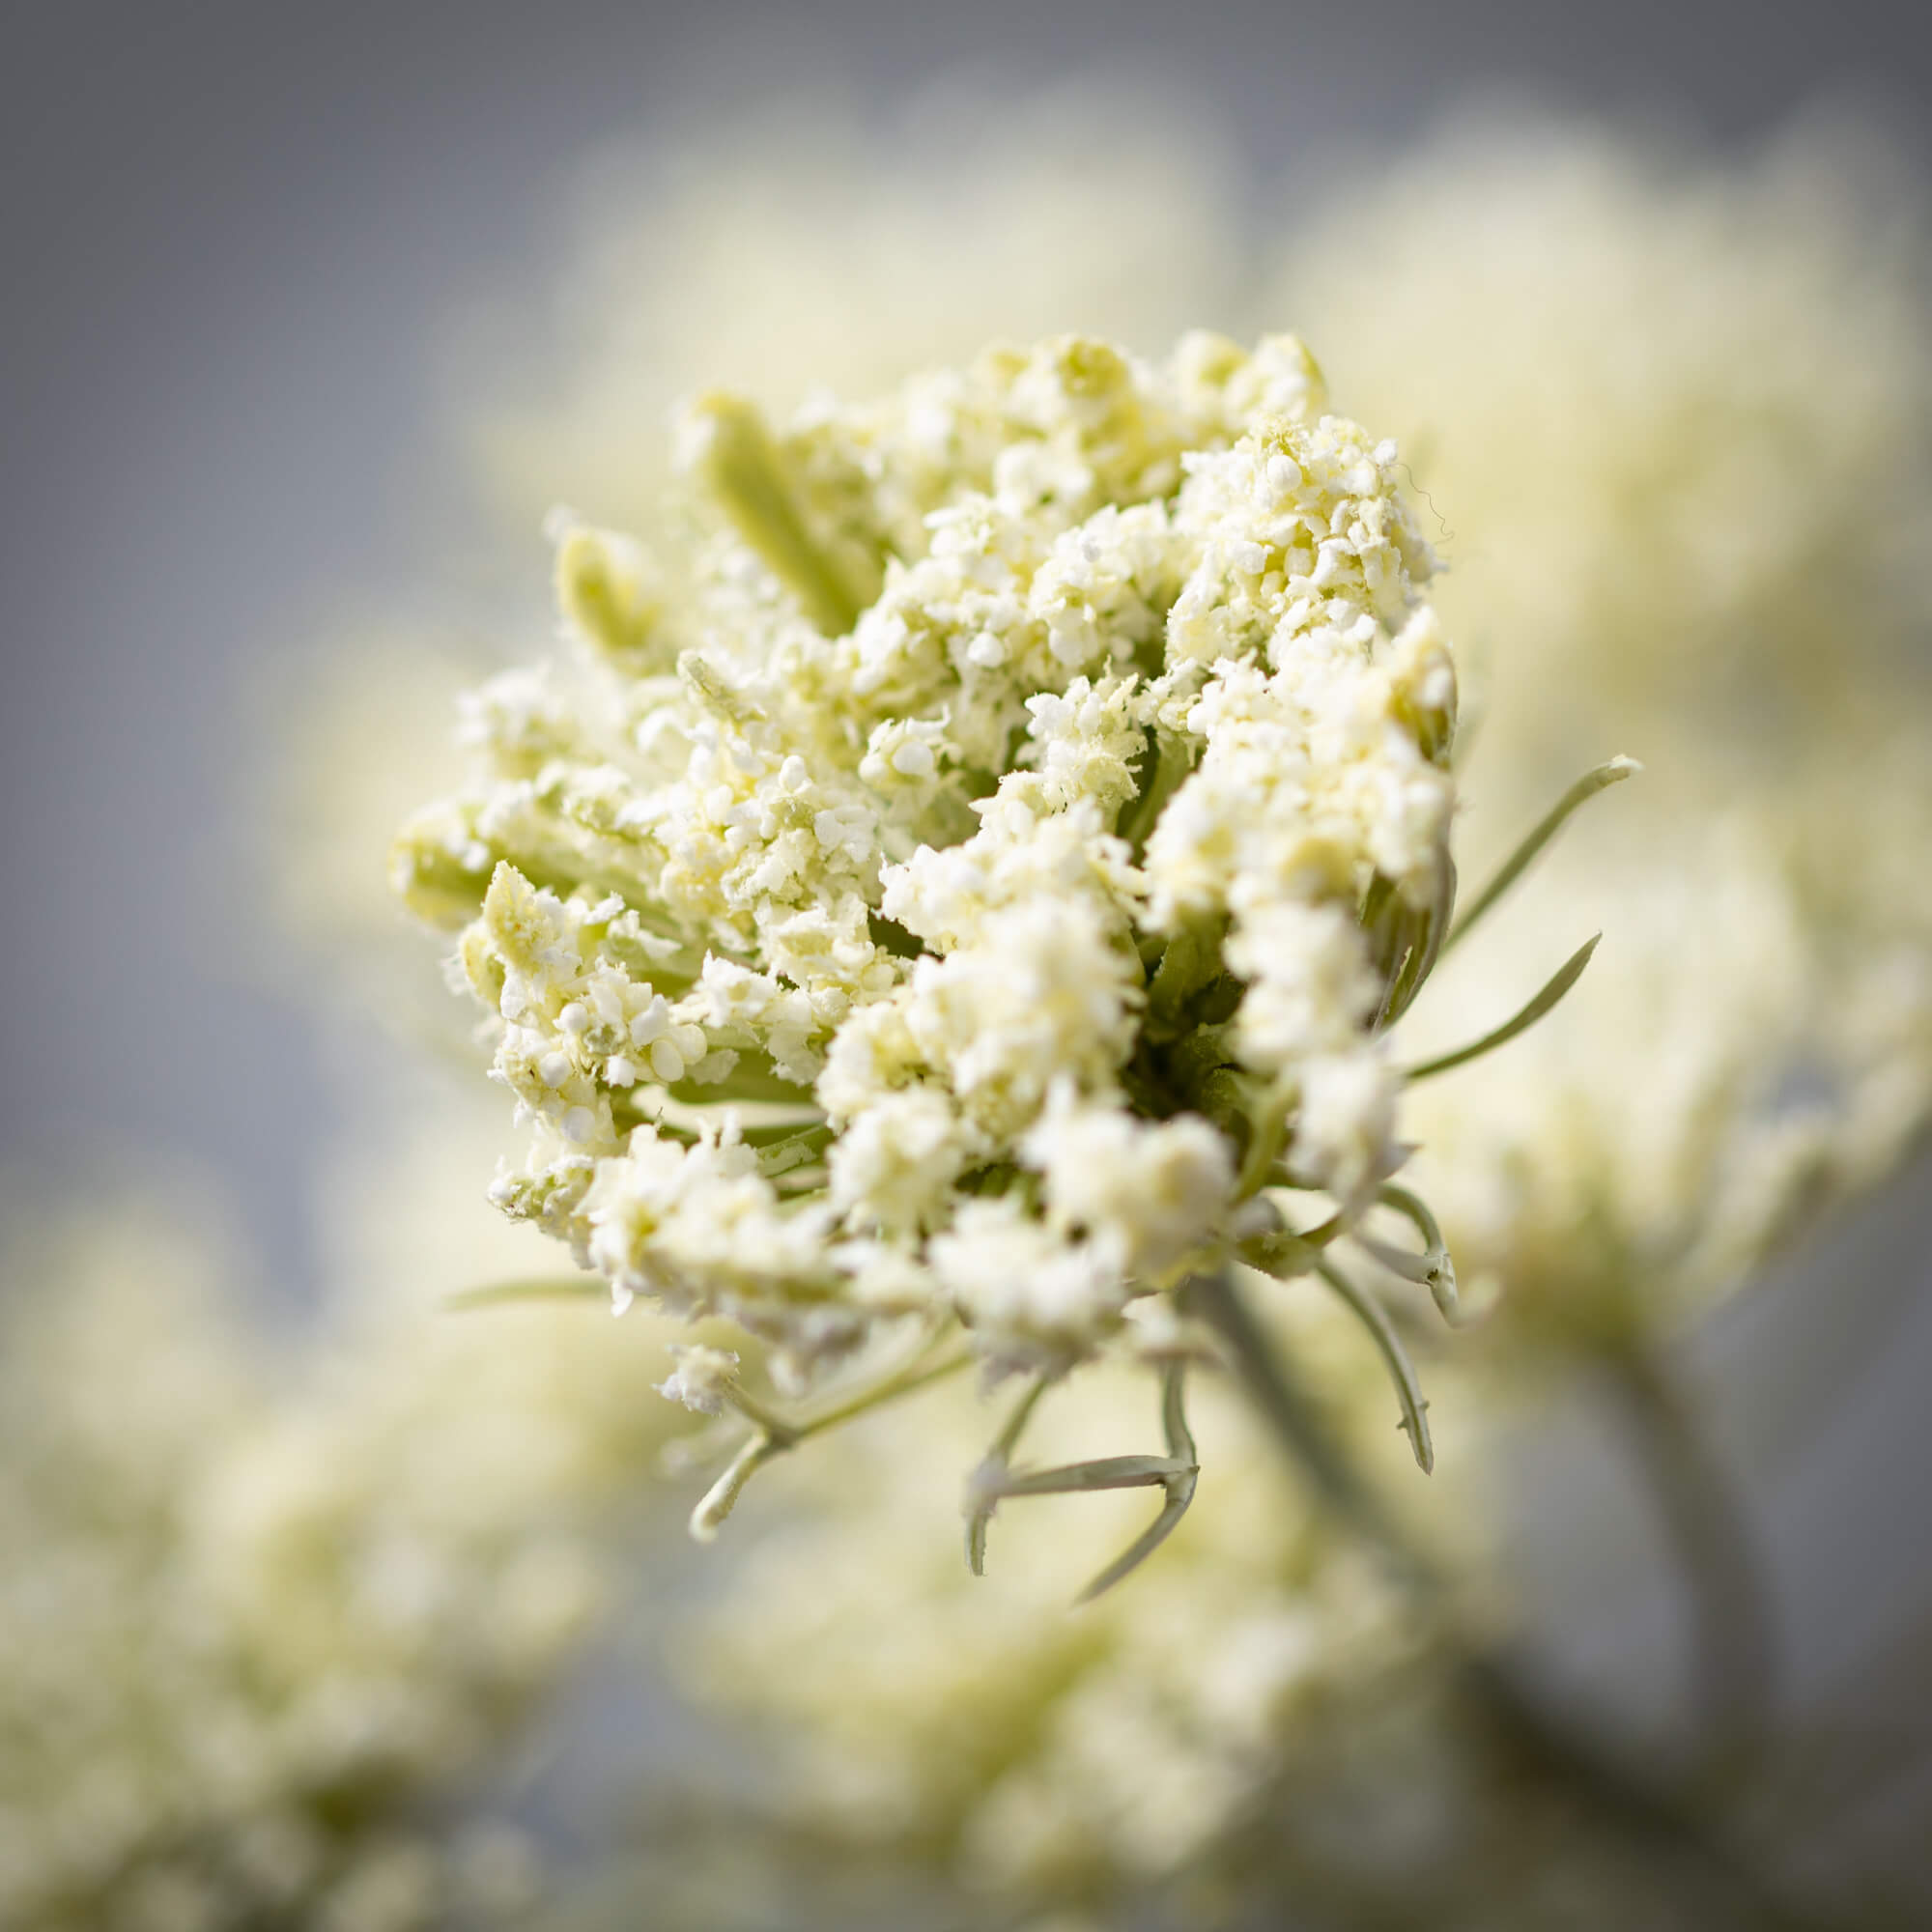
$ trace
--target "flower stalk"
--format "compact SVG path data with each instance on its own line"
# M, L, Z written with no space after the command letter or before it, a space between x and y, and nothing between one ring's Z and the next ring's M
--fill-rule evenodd
M1776 1692L1776 1657L1766 1577L1740 1497L1656 1346L1634 1335L1602 1352L1602 1365L1686 1588L1691 1624L1692 1686L1698 1720L1696 1777L1716 1792L1750 1758L1766 1733Z
M1190 1280L1184 1300L1189 1311L1214 1333L1226 1351L1228 1368L1290 1463L1350 1532L1377 1553L1386 1571L1456 1658L1463 1692L1499 1738L1578 1804L1637 1843L1679 1860L1726 1901L1727 1921L1766 1932L1826 1932L1825 1922L1787 1903L1734 1853L1695 1789L1681 1789L1635 1767L1577 1720L1554 1710L1520 1657L1499 1646L1479 1629L1450 1575L1416 1547L1332 1438L1313 1404L1241 1295L1229 1268Z

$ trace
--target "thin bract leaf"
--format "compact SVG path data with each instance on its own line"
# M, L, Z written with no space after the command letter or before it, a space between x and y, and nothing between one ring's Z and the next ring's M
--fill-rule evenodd
M1090 1493L1128 1488L1146 1487L1164 1482L1178 1467L1172 1458L1142 1453L1096 1459L1037 1470L1014 1471L1003 1480L1001 1493L1004 1498L1066 1493Z
M1074 1600L1077 1605L1087 1605L1115 1586L1150 1556L1177 1527L1190 1506L1199 1473L1192 1468L1169 1481L1166 1501L1154 1521L1111 1564L1094 1577Z
M1441 947L1443 954L1453 948L1503 895L1581 806L1604 789L1642 770L1637 760L1620 754L1588 772L1572 784L1555 805L1518 846L1456 923Z
M906 1363L815 1415L796 1418L784 1416L735 1383L722 1391L724 1400L752 1426L752 1433L741 1445L728 1467L694 1510L690 1522L691 1535L699 1542L711 1542L756 1469L804 1441L959 1371L975 1358L969 1349L935 1354L947 1329L943 1323L928 1330Z
M1164 1368L1162 1413L1167 1454L1159 1456L1142 1454L1098 1459L1038 1470L1009 1471L1005 1460L1037 1399L1042 1381L1021 1401L999 1439L971 1481L968 1492L968 1552L976 1574L982 1574L985 1526L998 1503L1006 1498L1065 1493L1092 1493L1127 1488L1161 1487L1167 1497L1160 1515L1124 1552L1091 1581L1075 1602L1087 1604L1128 1575L1169 1536L1192 1501L1199 1474L1197 1450L1183 1411L1184 1364L1176 1362Z
M1052 1378L1043 1374L1036 1378L1018 1401L1002 1431L968 1482L966 1502L968 1561L974 1576L983 1576L987 1530L1001 1494L1001 1485L1008 1473L1010 1455Z
M1581 976L1603 935L1597 934L1579 948L1525 1007L1502 1026L1463 1047L1407 1069L1404 1077L1411 1082L1433 1076L1467 1063L1510 1041L1547 1015L1562 999Z
M1439 1314L1453 1327L1464 1321L1452 1259L1435 1216L1423 1200L1406 1188L1387 1182L1378 1191L1378 1203L1410 1220L1425 1243L1422 1274L1410 1276L1428 1287ZM1378 1244L1369 1250L1381 1258Z
M1416 1373L1398 1333L1378 1301L1326 1261L1317 1263L1315 1271L1336 1292L1362 1321L1378 1348L1395 1382L1402 1413L1401 1426L1409 1436L1416 1462L1425 1474L1433 1473L1434 1450L1427 1420L1427 1406Z
M1199 1475L1198 1451L1184 1413L1184 1366L1174 1362L1163 1373L1163 1430L1170 1470L1163 1483L1167 1497L1160 1514L1122 1555L1095 1577L1076 1598L1076 1605L1088 1605L1120 1582L1151 1555L1177 1527L1192 1502Z

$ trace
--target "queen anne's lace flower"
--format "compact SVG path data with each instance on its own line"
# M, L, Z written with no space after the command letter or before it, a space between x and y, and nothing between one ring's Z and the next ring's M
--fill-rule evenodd
M1295 313L1321 319L1354 403L1396 429L1441 510L1468 636L1499 662L1479 789L1513 816L1559 759L1634 738L1670 784L1726 766L1686 816L1735 809L1736 721L1769 715L1798 672L1805 701L1894 685L1842 674L1846 655L1921 629L1923 577L1904 537L1922 515L1923 332L1891 259L1863 256L1804 164L1675 181L1617 144L1549 140L1503 154L1437 150L1296 247ZM1480 1782L1431 1724L1391 1744L1348 1680L1388 1675L1377 1593L1234 1435L1171 1566L1080 1620L1058 1616L1060 1534L1105 1531L1069 1509L1037 1526L1051 1611L973 1598L929 1506L931 1481L983 1439L976 1419L938 1446L899 1416L874 1457L832 1465L825 1521L798 1523L704 1634L721 1695L812 1722L796 1798L850 1833L957 1847L982 1884L1162 1868L1225 1829L1278 1775L1285 1746L1317 1765L1308 1803L1269 1802L1264 1835L1294 1852L1350 1841L1380 1879L1389 1832L1506 1849L1509 1906L1541 1923L1524 1873L1548 1829L1541 1791L1487 1835L1436 1810ZM1615 902L1610 1027L1553 1031L1473 1080L1431 1086L1404 1125L1430 1144L1429 1188L1463 1257L1534 1319L1624 1318L1727 1285L1810 1211L1879 1173L1921 1115L1928 1075L1920 840L1873 835L1918 790L1912 732L1889 784L1862 766L1846 799L1751 799L1752 828L1709 840L1662 819L1610 853L1589 897ZM620 336L590 356L576 420L520 438L525 468L611 516L654 496L660 469L641 449L670 390L740 369L786 404L814 373L862 390L1029 315L1028 242L1046 284L1040 326L1079 313L1142 342L1173 287L1201 314L1199 244L1215 230L1134 114L1108 113L1137 133L1117 155L1081 129L1082 165L1135 219L1084 219L1058 195L1038 139L992 142L1027 161L1010 181L964 143L956 180L859 165L832 189L787 140L782 186L718 155L623 226L645 285L569 290L570 309ZM832 1215L785 1214L838 1249L837 1300L786 1315L797 1333L947 1296L1016 1352L1079 1349L1129 1267L1149 1274L1228 1180L1233 1141L1208 1116L1122 1109L1057 1079L1012 1146L1006 1192L961 1200L993 1151L888 1000L858 1005L830 1039L804 984L774 966L710 952L687 993L663 979L627 1059L646 1083L686 1059L672 1024L758 1032L781 1078L814 1092L827 1122L786 1117L735 1068L688 1102L743 1090L740 1130L687 1114L711 1150L636 1176L639 1216L656 1201L694 1243L746 1150L787 1134L779 1180L823 1182ZM1141 891L1153 817L1179 918L1221 902L1228 807L1190 843L1179 811L1128 812L1149 783L1140 678L1085 670L1026 701L1027 761L977 807L982 838L929 840L881 867L876 910L940 958L979 945L991 916L1029 899ZM1243 1069L1300 1073L1289 1169L1348 1188L1385 1152L1396 1088L1361 1045L1387 989L1354 904L1320 892L1247 906L1218 947L1245 990L1234 1025ZM559 601L567 628L631 692L623 729L643 724L690 641L676 556L566 519L557 526ZM1163 520L1132 504L1055 536L1028 589L1056 668L1161 631ZM515 672L470 709L467 734L507 779L569 758L584 678ZM885 719L855 766L896 833L943 799L952 766L990 734L949 714ZM579 1240L602 1154L582 1148L500 1182L499 1200ZM1490 1016L1487 976L1523 931L1498 923L1456 962L1444 1040ZM1424 744L1454 691L1431 623L1409 623L1408 701ZM1121 1311L1144 1353L1181 1355L1190 1344L1167 1295L1137 1294ZM491 850L453 810L446 915L467 918ZM836 798L813 811L813 839L865 854L867 821ZM1213 698L1268 754L1251 680L1216 675ZM882 689L923 644L881 623L866 634ZM923 497L902 489L877 515L924 554ZM955 655L980 673L1009 663L1008 630L986 624ZM1716 700L1724 737L1675 733L1685 691ZM871 589L863 540L815 597ZM1368 1735L1376 1776L1338 1800L1342 1762ZM1470 1918L1433 1891L1414 1909L1492 1928L1496 1897ZM955 555L1006 554L962 523ZM787 208L864 210L828 228ZM1779 838L1824 847L1780 870ZM1236 1422L1207 1405L1204 1442ZM906 216L944 199L943 228Z
M696 506L696 553L556 522L558 594L572 655L495 679L464 710L477 781L412 822L396 850L397 884L419 912L463 928L457 971L490 1014L494 1068L534 1135L528 1163L497 1183L500 1206L561 1236L617 1293L739 1319L805 1366L853 1346L881 1311L956 1314L996 1364L1060 1368L1101 1345L1126 1306L1271 1223L1248 1199L1279 1181L1331 1193L1350 1219L1403 1159L1381 1028L1412 992L1448 907L1454 670L1422 591L1434 565L1399 489L1396 447L1325 412L1320 371L1292 337L1254 350L1197 333L1153 368L1098 340L1068 336L917 380L873 405L810 404L781 431L741 399L713 393L687 410L678 438Z

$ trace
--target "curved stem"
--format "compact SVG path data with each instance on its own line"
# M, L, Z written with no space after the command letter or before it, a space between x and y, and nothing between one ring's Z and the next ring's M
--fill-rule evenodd
M1043 1373L1033 1379L1012 1409L1004 1427L969 1481L966 1503L968 1565L976 1577L984 1575L986 1537L1009 1467L1011 1454L1039 1402L1055 1378Z
M1420 1197L1393 1183L1383 1183L1377 1196L1381 1205L1408 1218L1426 1244L1424 1253L1418 1259L1423 1270L1417 1278L1429 1289L1439 1315L1450 1327L1462 1325L1467 1318L1462 1309L1452 1257L1432 1210Z
M1717 1922L1784 1932L1817 1927L1820 1922L1771 1895L1763 1880L1733 1854L1690 1798L1630 1765L1585 1726L1556 1710L1534 1685L1522 1659L1476 1633L1449 1576L1408 1538L1333 1440L1314 1406L1267 1338L1226 1269L1188 1284L1187 1306L1226 1344L1234 1375L1285 1453L1334 1513L1375 1549L1395 1580L1440 1632L1459 1666L1458 1680L1493 1733L1549 1781L1634 1840L1683 1861L1728 1895L1732 1916Z
M1605 1364L1662 1529L1673 1548L1690 1605L1695 1687L1705 1771L1716 1779L1740 1763L1762 1736L1776 1690L1776 1648L1762 1566L1740 1497L1661 1358L1639 1339L1609 1353Z
M1424 1475L1434 1473L1434 1449L1427 1417L1428 1405L1413 1365L1392 1322L1378 1301L1345 1273L1324 1261L1318 1261L1313 1271L1329 1285L1361 1322L1379 1350L1397 1392L1401 1415L1400 1427L1408 1436L1415 1459Z
M729 1406L752 1425L752 1433L740 1445L729 1465L693 1510L689 1526L693 1538L703 1543L712 1542L757 1469L804 1441L959 1371L976 1359L971 1350L962 1350L931 1359L945 1331L932 1331L911 1359L895 1372L815 1415L788 1420L734 1383L724 1395Z

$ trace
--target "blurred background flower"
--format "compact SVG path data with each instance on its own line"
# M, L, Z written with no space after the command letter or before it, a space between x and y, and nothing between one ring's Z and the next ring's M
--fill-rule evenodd
M0 1521L14 1554L0 1600L0 1916L20 1926L417 1926L526 1910L540 1888L541 1861L527 1832L474 1796L616 1599L654 1502L640 1476L677 1417L650 1393L664 1349L647 1321L618 1336L588 1308L510 1308L487 1323L453 1317L432 1283L496 1277L520 1245L506 1227L461 1211L475 1190L452 1173L461 1124L445 1120L437 1134L344 1162L327 1190L337 1269L323 1315L299 1337L265 1332L265 1307L194 1188L149 1189L106 1179L57 1210L14 1194L1 1312L7 1430L0 1461Z

